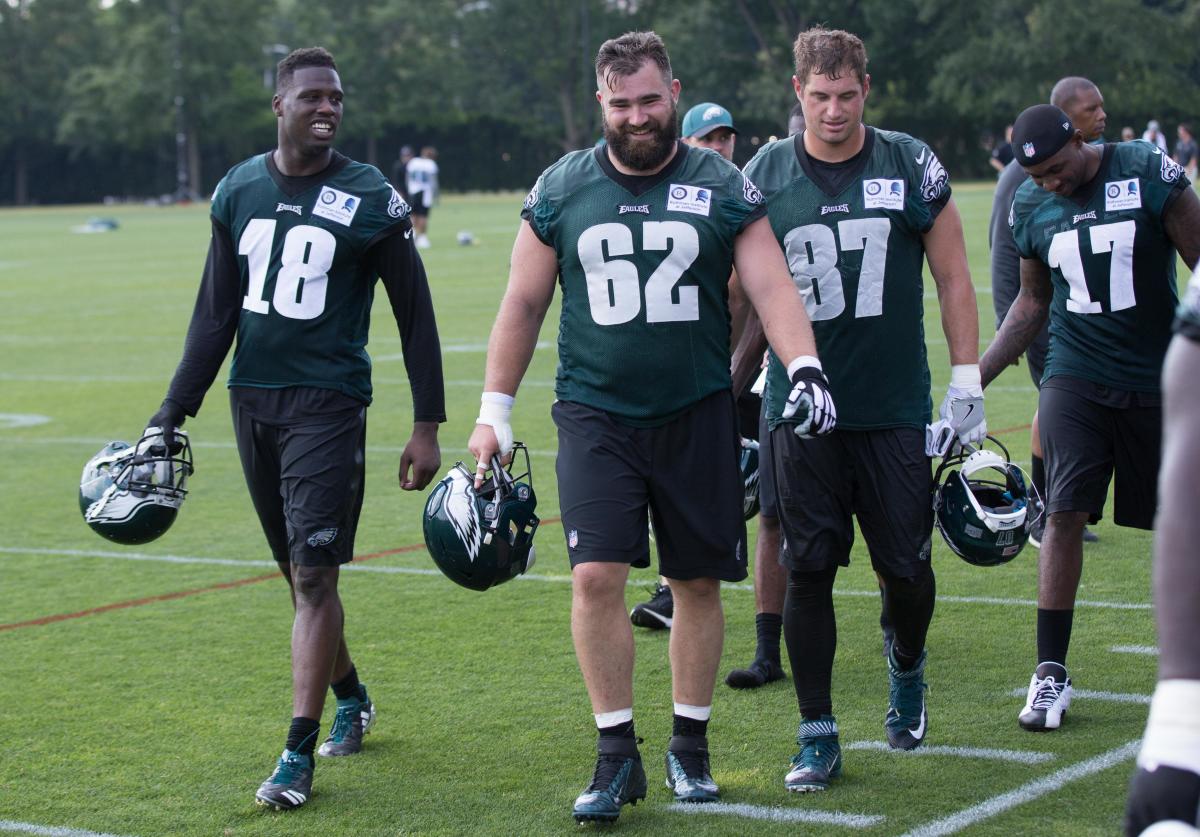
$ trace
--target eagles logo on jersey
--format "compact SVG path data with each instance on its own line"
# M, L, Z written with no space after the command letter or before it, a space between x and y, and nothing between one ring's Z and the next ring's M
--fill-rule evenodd
M408 217L412 209L399 193L394 186L389 183L388 185L391 190L392 195L387 207L387 211L390 216L396 218Z
M1163 181L1167 183L1175 183L1184 172L1184 168L1173 160L1173 159L1156 147L1155 152L1160 158L1160 174Z
M921 189L922 198L928 203L939 198L944 187L948 180L948 175L944 167L932 151L928 150L929 159L924 171Z
M747 203L755 205L763 203L764 198L761 192L750 179L743 174L743 179L744 183L743 190L743 195Z
M540 195L540 188L542 184L542 177L539 177L525 199L523 206L524 209L532 209L538 202Z

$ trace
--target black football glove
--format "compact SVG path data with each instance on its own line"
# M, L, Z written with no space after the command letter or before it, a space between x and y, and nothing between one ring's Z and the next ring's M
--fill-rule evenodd
M163 401L159 409L148 421L146 427L151 428L156 427L161 429L164 443L167 447L168 452L172 455L179 453L183 444L176 439L175 431L182 426L186 418L185 412L182 406L168 398Z
M782 413L782 418L787 420L806 413L806 417L795 425L794 431L797 436L808 438L824 435L833 430L836 424L836 410L829 388L828 380L818 367L805 365L798 368L790 378L793 385Z

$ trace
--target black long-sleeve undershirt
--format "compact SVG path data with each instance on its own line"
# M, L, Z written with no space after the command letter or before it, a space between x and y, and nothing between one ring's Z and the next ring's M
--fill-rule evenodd
M411 387L415 422L442 422L446 420L440 344L427 276L411 239L400 233L409 227L405 224L396 226L370 246L365 257L385 286L401 338L404 360ZM234 340L242 307L240 270L230 231L212 218L212 237L181 360L168 390L167 399L178 403L188 415L195 417Z

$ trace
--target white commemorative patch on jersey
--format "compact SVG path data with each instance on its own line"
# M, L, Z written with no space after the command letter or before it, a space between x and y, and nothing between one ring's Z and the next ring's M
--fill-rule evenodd
M936 156L930 150L928 161L925 168L921 189L921 197L928 203L937 200L942 194L948 181L948 174Z
M695 186L678 184L670 184L668 191L667 211L675 211L706 216L709 215L712 197L712 193L710 189Z
M391 197L388 204L387 211L389 215L394 218L400 218L407 217L411 211L409 204L405 201L396 188L389 183L388 185L391 190Z
M1126 180L1112 181L1105 183L1105 211L1116 211L1141 208L1142 204L1140 184L1137 178Z
M361 198L341 191L328 186L323 186L312 211L312 215L324 218L349 227L361 203Z
M903 210L905 200L904 181L899 179L884 179L868 179L863 181L863 193L864 207L868 209L876 208L880 209L897 210Z
M1179 180L1180 176L1184 174L1184 168L1166 154L1162 153L1161 149L1156 148L1155 153L1159 155L1161 160L1160 173L1162 180L1167 183L1173 183Z

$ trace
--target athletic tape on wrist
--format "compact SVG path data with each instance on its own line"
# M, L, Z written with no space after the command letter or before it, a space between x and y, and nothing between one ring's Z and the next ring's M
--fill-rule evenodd
M1152 770L1160 764L1200 774L1200 680L1165 680L1158 683L1152 701L1143 745L1137 760L1138 766Z
M515 398L507 394L496 392L484 392L482 395L480 413L476 423L489 425L494 427L498 424L507 424L510 420Z
M790 362L787 367L787 373L790 380L797 370L803 367L814 367L819 371L823 371L820 360L814 356L803 355L797 357Z
M978 364L961 364L951 366L950 386L961 390L976 389L981 389L981 374Z

